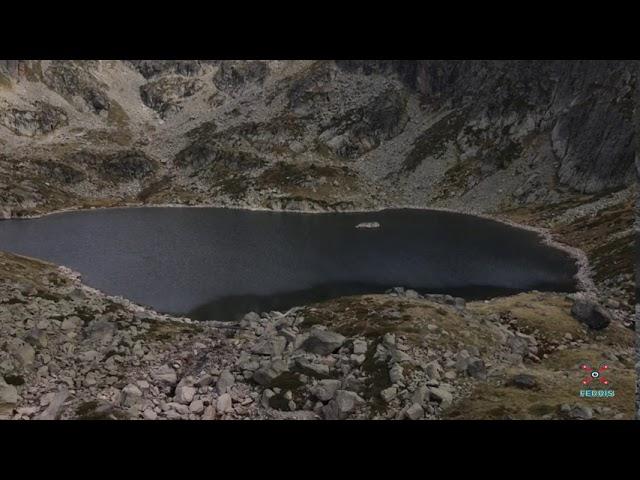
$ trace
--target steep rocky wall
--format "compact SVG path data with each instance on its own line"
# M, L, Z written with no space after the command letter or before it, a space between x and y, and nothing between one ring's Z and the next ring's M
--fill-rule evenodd
M165 165L158 173L164 178L162 200L180 201L175 191L188 191L200 203L243 203L253 206L307 207L338 208L347 197L353 208L404 204L461 208L468 204L481 211L498 211L513 206L558 203L578 194L602 194L633 184L634 142L633 112L639 62L627 61L495 61L426 60L254 61L139 60L123 61L7 61L0 61L0 150L7 160L45 157L66 164L70 155L85 151L140 150ZM258 178L280 162L300 168L313 167L346 167L356 174L355 190L333 189L331 199L322 197L322 189L311 183L295 190L296 203L281 202L295 194L286 179L266 190ZM231 189L220 176L234 180ZM235 161L239 158L252 158L250 163Z

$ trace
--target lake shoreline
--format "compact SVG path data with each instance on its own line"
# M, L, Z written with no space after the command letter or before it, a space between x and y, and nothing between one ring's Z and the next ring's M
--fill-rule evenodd
M568 245L556 240L550 230L542 227L524 224L493 214L441 207L428 207L412 205L389 206L373 208L361 208L330 210L291 209L278 209L256 206L238 206L219 204L207 204L189 205L173 203L158 204L126 203L121 205L98 207L70 207L42 213L9 218L5 220L34 219L71 212L87 212L97 210L106 210L140 208L170 208L201 209L205 208L263 212L309 214L316 215L342 213L375 213L390 210L410 210L443 212L461 215L471 216L500 223L515 228L532 232L538 234L543 244L552 248L562 251L574 260L577 268L574 278L576 282L576 291L587 294L597 294L597 289L592 277L592 272L589 260L585 252L579 248Z

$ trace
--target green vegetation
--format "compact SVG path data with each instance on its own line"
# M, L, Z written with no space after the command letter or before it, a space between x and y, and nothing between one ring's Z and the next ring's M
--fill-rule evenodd
M404 161L404 167L405 171L414 171L421 164L423 160L429 157L438 157L445 153L447 146L456 138L466 121L466 116L465 112L452 112L434 124L414 143L413 148Z
M377 346L381 343L381 339L379 338L370 344L366 353L364 362L362 365L362 369L367 375L365 386L364 398L368 400L372 411L377 414L385 412L387 408L385 403L380 396L380 392L391 386L391 383L386 362L377 362L374 357L376 352Z
M0 74L0 89L9 89L13 86L12 85L11 79L7 76L1 73Z

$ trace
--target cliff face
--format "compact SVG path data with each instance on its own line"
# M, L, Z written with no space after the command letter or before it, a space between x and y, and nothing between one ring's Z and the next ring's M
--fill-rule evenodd
M633 112L639 62L606 61L139 61L1 61L0 71L0 210L16 213L57 208L82 200L91 202L143 196L147 202L208 202L282 208L326 209L410 204L498 211L517 206L558 203L581 194L599 194L626 187L633 182L634 142ZM161 168L144 168L141 175L114 172L107 184L89 173L82 182L59 182L47 175L51 170L88 169L77 157L130 155L136 151Z

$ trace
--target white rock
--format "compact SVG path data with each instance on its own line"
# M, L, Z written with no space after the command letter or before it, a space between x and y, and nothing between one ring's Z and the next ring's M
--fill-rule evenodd
M143 413L143 417L147 420L155 420L157 419L157 415L155 411L151 409L147 408Z
M177 385L175 392L174 401L183 405L190 404L193 400L197 390L193 387L185 385Z
M202 401L200 400L194 400L189 406L189 410L191 413L198 414L202 413L204 410L204 405Z
M228 370L221 371L221 373L217 381L216 386L219 395L226 393L231 386L235 384L235 378L233 374Z
M231 396L227 393L226 393L218 397L216 407L216 412L224 413L228 412L232 410L232 401Z
M355 355L359 355L366 354L367 350L367 341L358 339L353 341L353 352Z

